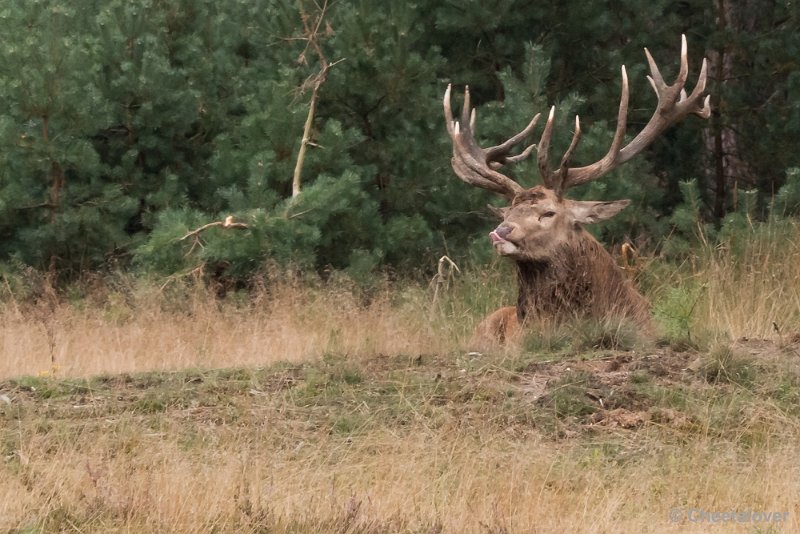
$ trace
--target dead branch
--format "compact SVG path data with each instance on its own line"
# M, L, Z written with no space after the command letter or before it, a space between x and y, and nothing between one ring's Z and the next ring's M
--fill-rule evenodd
M197 228L189 232L178 240L183 241L189 238L199 236L204 231L210 228L220 226L226 229L245 229L249 227L247 223L233 222L233 216L227 216L224 220L208 223Z
M328 5L327 0L325 0L321 6L315 2L318 12L317 16L313 18L306 13L301 2L299 3L304 35L303 39L306 41L306 47L299 57L300 63L305 63L308 49L312 48L319 61L320 67L319 72L309 77L301 88L301 92L309 85L312 89L308 112L305 123L292 180L292 198L296 197L301 191L302 170L308 145L316 146L311 139L311 131L319 98L319 90L326 81L330 69L341 60L330 63L324 53L320 44L320 31ZM331 33L330 28L326 28L326 34Z

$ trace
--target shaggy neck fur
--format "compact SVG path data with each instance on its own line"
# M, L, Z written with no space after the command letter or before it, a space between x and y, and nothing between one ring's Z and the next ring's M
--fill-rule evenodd
M573 239L567 243L551 258L545 261L517 261L519 288L517 315L520 322L540 318L555 318L557 322L578 317L591 317L601 319L609 317L624 317L642 325L648 325L650 320L647 301L634 288L629 280L601 245L581 227Z

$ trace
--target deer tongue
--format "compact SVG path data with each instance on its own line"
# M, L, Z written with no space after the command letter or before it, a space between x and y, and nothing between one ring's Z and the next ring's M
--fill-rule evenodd
M492 242L492 244L497 244L506 242L506 240L499 235L496 231L489 232L489 236Z

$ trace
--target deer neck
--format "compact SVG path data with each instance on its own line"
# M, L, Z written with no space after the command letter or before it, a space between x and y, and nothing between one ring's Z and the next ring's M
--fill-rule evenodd
M606 310L618 308L626 310L631 291L637 295L633 298L643 299L633 289L630 283L605 250L591 235L581 229L576 238L563 245L547 261L516 261L519 286L517 309L518 319L553 318L564 320L580 316L600 315Z

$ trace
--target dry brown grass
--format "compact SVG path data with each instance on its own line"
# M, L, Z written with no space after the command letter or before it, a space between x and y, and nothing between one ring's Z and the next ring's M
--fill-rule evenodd
M687 509L789 512L790 523L777 531L797 531L800 496L798 419L769 399L740 390L722 391L690 376L675 389L691 388L682 417L653 419L634 428L588 424L581 418L551 415L524 384L540 374L503 369L503 360L484 359L471 367L464 361L428 360L417 366L406 359L381 357L355 367L348 359L261 372L153 374L88 382L41 379L2 385L12 402L0 408L1 437L6 456L0 471L0 529L36 532L83 531L343 533L414 532L495 533L552 532L708 532L709 523L671 522L672 508ZM752 523L721 527L727 532L754 532ZM561 429L552 434L544 417Z
M594 382L568 382L582 360L602 357L605 351L592 353L593 341L574 333L566 343L552 341L475 357L462 350L474 326L486 311L508 302L515 283L502 268L484 275L461 275L438 288L437 302L426 285L385 286L365 293L343 283L322 287L284 280L243 300L219 301L205 291L130 282L99 287L80 299L45 291L37 298L21 301L6 297L0 316L0 405L0 530L15 532L86 531L340 533L704 532L717 527L729 532L788 532L800 530L800 471L796 459L800 453L800 373L791 334L800 330L800 248L784 238L733 255L723 250L690 268L656 271L651 298L694 334L711 331L714 349L697 355L699 366L675 365L669 381L650 368L621 375L602 395L624 384L626 408L637 413L634 428L598 424L581 410L601 411ZM789 525L671 523L671 508L789 512ZM768 339L769 350L732 349L723 341L743 337ZM630 357L667 362L667 349L636 345ZM550 377L530 361L576 357ZM210 371L171 371L185 369L240 368L220 374ZM99 374L113 375L100 381L80 378ZM558 397L562 409L541 401Z
M704 284L698 315L708 321L712 330L728 333L731 338L748 337L768 338L785 335L789 337L800 332L800 227L795 223L786 222L780 225L765 225L750 239L731 239L712 254L707 262L700 267L698 275Z
M31 451L21 476L0 478L3 498L0 502L0 528L50 523L68 529L71 521L76 530L202 532L215 531L324 532L708 532L709 524L673 524L668 514L672 508L699 508L711 511L745 510L790 512L791 521L783 531L797 531L797 504L800 500L796 445L775 451L753 450L751 458L727 444L695 443L685 447L657 447L643 458L621 465L581 446L557 445L534 438L514 441L475 428L433 432L417 427L413 433L373 432L354 439L323 437L316 443L287 450L253 443L256 437L268 442L270 437L231 431L216 446L192 451L157 433L139 437L128 454L108 454L120 445L113 437L51 452ZM725 532L753 532L753 525L726 526ZM42 440L30 439L29 447L42 447ZM655 445L644 441L641 448Z
M103 291L76 305L61 299L51 302L28 305L11 302L0 311L0 378L56 372L57 376L73 376L200 367L204 368L265 365L279 361L296 362L318 358L327 352L347 353L355 359L376 354L410 354L453 350L454 339L468 330L470 318L461 326L429 320L429 296L424 287L399 291L374 291L366 303L363 295L346 287L318 289L296 283L279 283L247 303L221 302L208 291L184 289L169 295L150 285L121 292Z
M244 299L220 301L208 291L184 286L161 288L152 283L127 280L113 284L98 284L79 300L55 296L50 288L39 289L39 300L18 302L0 287L5 304L0 310L0 378L54 372L59 376L84 376L93 374L203 367L263 365L278 361L308 361L328 352L346 353L355 359L376 354L444 353L463 349L475 324L492 309L514 303L515 277L509 269L496 267L484 273L452 273L434 289L421 284L387 284L366 295L346 282L320 287L285 278ZM702 258L677 268L656 260L648 265L649 295L663 330L675 330L688 337L730 340L745 337L787 341L800 332L800 229L795 225L767 227L760 234L739 242L729 241L715 251L705 250Z
M675 265L656 259L649 262L640 275L646 286L657 321L673 338L678 330L685 336L708 340L734 340L742 338L755 338L786 342L800 334L800 225L791 221L762 223L722 240L717 246L704 245L698 246L697 255L688 259L681 265Z

